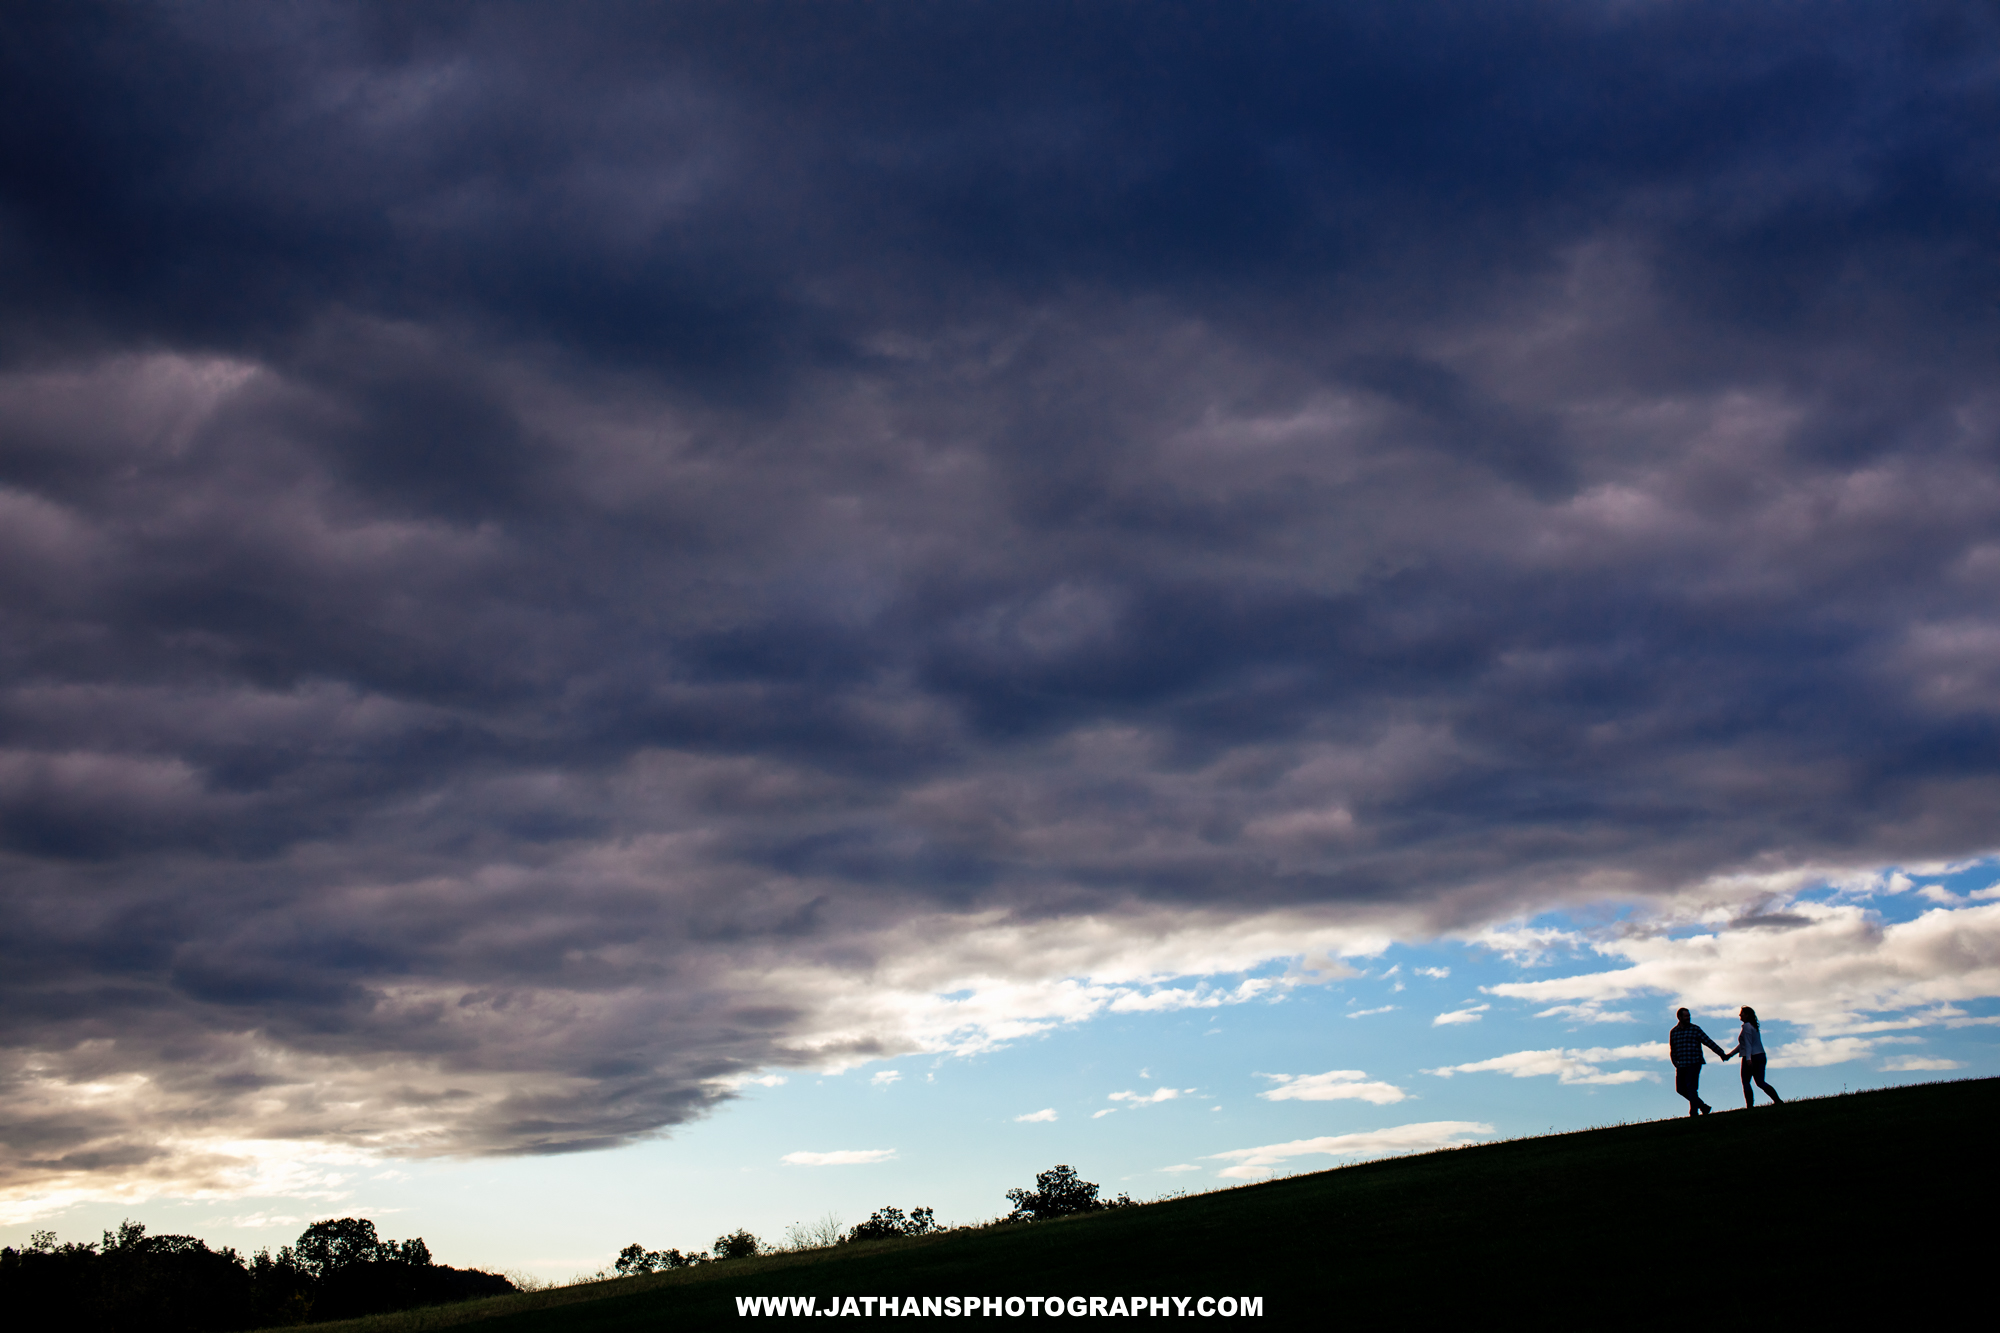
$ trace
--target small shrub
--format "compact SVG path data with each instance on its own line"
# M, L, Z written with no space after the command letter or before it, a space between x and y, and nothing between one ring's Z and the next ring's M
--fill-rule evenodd
M684 1255L676 1248L658 1251L648 1251L635 1242L621 1250L614 1265L615 1272L622 1276L642 1275L658 1271L668 1271L690 1266L700 1260L700 1255Z
M763 1251L761 1240L746 1229L740 1228L735 1232L719 1237L712 1246L712 1252L718 1260L752 1257Z
M929 1207L917 1207L906 1217L899 1208L888 1206L873 1213L867 1221L856 1226L845 1238L849 1241L864 1241L930 1234L940 1230L935 1222L933 1209Z
M1100 1200L1097 1196L1100 1187L1095 1183L1081 1180L1072 1166L1058 1165L1037 1175L1034 1191L1018 1188L1008 1190L1006 1196L1015 1206L1006 1221L1043 1220L1119 1207L1133 1206L1135 1202L1128 1194L1121 1194L1116 1199Z

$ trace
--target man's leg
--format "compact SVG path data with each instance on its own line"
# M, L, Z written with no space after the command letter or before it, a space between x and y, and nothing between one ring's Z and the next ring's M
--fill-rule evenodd
M1698 1092L1699 1066L1676 1066L1676 1092L1689 1102L1689 1117L1699 1116L1701 1103Z

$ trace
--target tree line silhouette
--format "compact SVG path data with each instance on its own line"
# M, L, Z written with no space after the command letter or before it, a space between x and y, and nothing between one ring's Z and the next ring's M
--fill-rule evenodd
M149 1235L143 1224L127 1220L96 1243L58 1243L53 1231L36 1231L26 1249L0 1248L0 1306L15 1327L75 1327L110 1333L210 1333L341 1319L511 1292L514 1283L497 1274L436 1264L421 1237L398 1242L379 1236L371 1220L350 1217L314 1222L290 1245L244 1257L232 1248L212 1249L193 1235ZM1097 1183L1082 1180L1067 1164L1037 1174L1034 1189L1008 1189L1011 1212L987 1225L1033 1222L1131 1205L1129 1194L1101 1200ZM832 1218L794 1239L793 1250L942 1233L932 1208L885 1206L846 1232ZM719 1236L707 1252L649 1251L636 1243L619 1252L615 1268L619 1275L644 1274L758 1255L773 1249L746 1228Z
M247 1260L232 1248L210 1249L200 1238L182 1235L148 1235L143 1224L127 1220L96 1243L57 1243L54 1232L36 1231L26 1249L0 1248L0 1305L17 1328L76 1327L111 1333L213 1333L352 1317L514 1291L509 1279L490 1273L435 1264L421 1237L399 1242L379 1237L368 1219L343 1218L316 1222L275 1256L263 1249Z
M639 1243L630 1244L619 1253L613 1269L620 1276L633 1276L784 1250L799 1250L933 1234L951 1229L937 1224L932 1207L918 1206L906 1214L897 1206L885 1206L849 1230L842 1232L833 1218L815 1228L794 1228L793 1244L772 1247L744 1228L718 1238L708 1252L696 1251L684 1255L678 1248L651 1252ZM1133 1205L1137 1202L1124 1192L1112 1199L1099 1199L1099 1184L1083 1180L1072 1166L1060 1164L1036 1175L1034 1189L1016 1188L1005 1191L1013 1210L988 1225L1050 1220L1056 1218Z

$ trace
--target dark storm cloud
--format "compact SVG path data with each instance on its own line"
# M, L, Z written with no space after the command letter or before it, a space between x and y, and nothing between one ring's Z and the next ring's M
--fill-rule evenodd
M0 841L6 853L10 1142L31 1176L150 1161L145 1117L410 1150L548 1151L610 1144L696 1114L759 1064L890 1052L916 1038L870 999L913 956L957 959L973 922L1229 920L1269 911L1448 928L1588 895L1665 893L1736 871L1958 856L1990 847L2000 723L2000 396L1995 393L2000 30L1981 6L1263 6L1256 9L1012 5L15 7L4 20L0 510ZM61 1090L144 1073L128 1119Z

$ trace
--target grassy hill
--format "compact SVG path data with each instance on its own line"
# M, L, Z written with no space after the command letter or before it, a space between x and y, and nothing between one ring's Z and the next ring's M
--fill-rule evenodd
M1097 1215L753 1259L320 1327L318 1333L405 1333L477 1323L477 1333L612 1333L738 1326L738 1296L1029 1296L1262 1296L1263 1324L1321 1325L1357 1320L1582 1327L1683 1326L1691 1320L1751 1320L1760 1328L1946 1313L1954 1294L1987 1288L2000 1078L1917 1086L1520 1140L1381 1161Z

